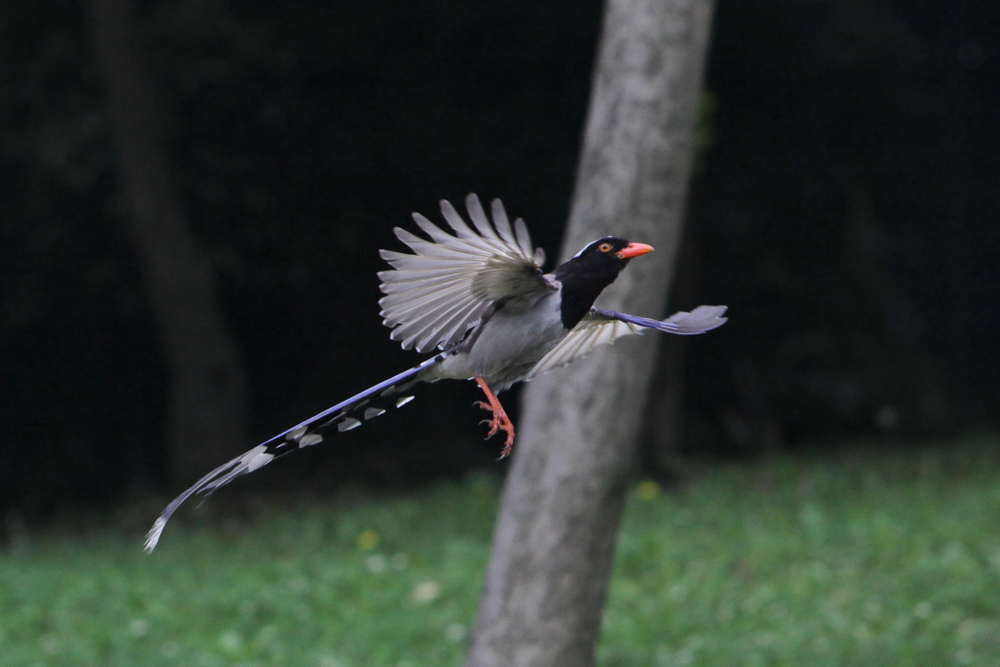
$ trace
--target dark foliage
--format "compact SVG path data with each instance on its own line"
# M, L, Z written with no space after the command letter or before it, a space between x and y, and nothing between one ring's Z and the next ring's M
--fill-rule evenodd
M778 430L782 445L824 435L889 431L918 434L989 422L1000 412L995 381L999 357L991 342L1000 309L996 275L998 138L995 108L1000 67L993 39L1000 27L995 3L722 2L718 7L708 86L705 147L690 215L697 301L728 303L733 319L715 338L689 346L689 452L734 451L762 446L750 433ZM600 17L600 4L476 3L217 2L141 3L147 51L169 119L172 158L195 231L209 252L254 383L254 429L261 439L414 362L391 343L378 318L377 247L395 247L390 227L406 223L410 209L433 214L438 198L460 199L469 191L503 198L513 213L526 216L536 241L554 254L568 203ZM84 20L75 3L7 3L0 18L0 388L8 458L0 470L0 501L35 511L82 499L112 499L162 482L161 422L167 377L121 215L112 150ZM360 479L396 485L491 462L497 447L478 444L474 387L434 386L412 406L283 466L285 476L330 485L330 480Z

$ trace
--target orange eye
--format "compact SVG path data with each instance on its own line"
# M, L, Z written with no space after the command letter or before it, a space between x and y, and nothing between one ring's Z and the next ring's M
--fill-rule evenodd
M613 247L611 243L605 242L600 244L598 248L600 252L606 253L611 251Z

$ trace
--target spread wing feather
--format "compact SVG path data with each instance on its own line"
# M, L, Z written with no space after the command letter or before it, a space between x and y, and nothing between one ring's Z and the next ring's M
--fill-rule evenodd
M390 337L401 342L404 349L414 348L424 353L435 348L448 349L463 339L470 328L477 324L496 301L549 288L539 269L544 260L544 254L533 249L524 221L517 219L512 226L500 200L492 201L492 224L476 195L470 195L465 199L471 227L448 201L441 201L442 215L455 234L451 234L415 212L413 219L429 240L399 228L395 230L396 235L414 254L383 250L379 253L394 269L378 273L384 295L380 301L384 324L393 329Z
M598 346L611 343L625 335L640 334L644 328L651 328L659 331L681 335L693 335L702 333L718 327L725 323L727 318L723 317L726 306L706 306L702 305L690 312L680 311L661 321L595 308L590 311L563 340L533 367L525 379L529 380L540 374L565 365L593 351Z
M617 339L627 335L641 333L641 327L622 321L610 320L594 315L593 311L582 319L566 337L534 366L524 380L530 380L541 374L566 365L578 358L587 355L598 346L612 343Z
M685 311L680 311L661 321L595 308L590 312L604 318L631 323L642 327L655 329L663 332L681 335L697 335L711 330L723 325L728 319L722 315L727 311L727 306L713 306L701 305L689 312Z

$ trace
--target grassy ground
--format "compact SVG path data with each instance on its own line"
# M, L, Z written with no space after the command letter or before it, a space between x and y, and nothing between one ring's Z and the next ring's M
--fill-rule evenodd
M597 660L602 667L726 665L1000 665L1000 440L984 439L931 449L883 451L865 448L697 470L684 492L665 496L651 482L636 486L625 521ZM17 536L0 559L0 666L211 666L250 665L436 667L459 664L478 595L498 492L490 479L478 478L406 496L273 510L243 520L197 521L201 513L184 508L188 518L170 525L153 557L141 553L142 531L128 518L116 518L115 527L53 529Z

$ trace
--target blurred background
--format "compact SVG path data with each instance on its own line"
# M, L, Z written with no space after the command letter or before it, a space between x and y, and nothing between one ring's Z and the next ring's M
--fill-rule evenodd
M150 96L108 95L115 30L90 3L1 1L0 20L0 418L4 433L0 504L37 518L70 506L117 503L186 489L197 466L176 466L170 406L178 375L165 341L165 315L147 288L148 266L127 193L153 190L144 171L125 167L118 147L130 138L115 122L140 106L158 121L131 127L132 139L159 148L167 176L162 193L208 268L216 293L208 301L232 353L228 358L242 401L235 423L223 425L239 442L200 442L197 454L217 463L417 361L391 341L378 316L378 248L399 248L390 231L417 210L436 219L438 199L460 200L469 192L502 199L554 259L569 206L601 15L601 3L320 2L143 1L135 4L130 49ZM888 446L997 427L1000 307L998 197L1000 142L996 109L1000 97L999 4L945 0L857 2L722 0L717 4L686 234L671 302L651 317L706 302L728 304L731 322L707 337L666 341L646 439L648 474L668 476L679 459L757 457L784 450L876 438ZM471 382L428 387L410 407L270 469L256 484L325 491L347 483L397 489L496 465L497 443L484 444Z

